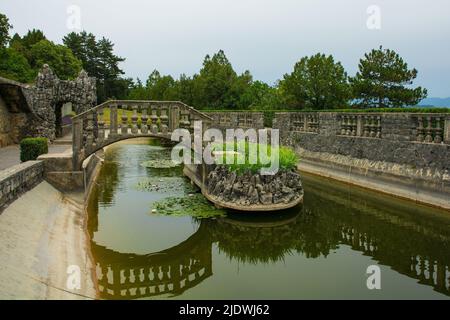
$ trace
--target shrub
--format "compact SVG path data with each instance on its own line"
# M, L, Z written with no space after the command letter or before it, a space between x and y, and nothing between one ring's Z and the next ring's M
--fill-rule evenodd
M20 143L20 158L22 162L32 160L36 160L39 155L48 153L48 140L45 138L24 138Z
M264 144L253 143L245 142L245 162L239 161L239 155L229 155L223 154L221 161L230 171L235 171L239 174L249 171L255 173L264 167L270 167L270 163L266 164L261 163L259 156L259 148L266 146ZM279 169L284 170L288 170L295 169L299 160L295 152L290 148L283 146L272 147L271 145L267 145L267 154L270 158L273 152L278 152L279 156ZM237 142L229 142L223 144L221 148L220 145L215 145L213 149L218 150L227 151L227 149L232 149L237 152L239 150ZM257 163L250 163L249 152L251 146L256 148L258 151L258 156ZM226 157L233 157L233 163L230 164L226 163ZM216 158L216 162L219 163L220 158Z

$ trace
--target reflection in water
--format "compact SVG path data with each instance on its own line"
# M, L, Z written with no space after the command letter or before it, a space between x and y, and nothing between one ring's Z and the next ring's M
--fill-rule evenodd
M89 229L92 241L92 251L97 264L98 281L101 297L109 299L179 296L202 286L213 286L210 279L226 277L220 273L214 274L214 269L232 268L235 262L251 267L270 266L271 272L263 275L259 281L264 282L267 277L278 277L277 272L285 272L286 258L293 257L316 260L326 264L327 260L320 259L335 255L343 255L341 248L346 245L354 252L359 252L394 270L389 276L394 281L404 275L432 288L436 291L450 297L450 217L445 213L347 186L304 175L305 199L302 207L275 214L254 215L229 213L226 218L204 219L167 217L170 229L174 226L194 226L194 231L176 244L161 250L138 253L136 248L144 243L164 242L166 237L173 238L179 233L169 231L163 235L134 234L138 225L144 221L160 226L160 218L147 214L151 201L174 195L132 190L132 186L139 177L160 176L179 176L187 188L189 183L181 177L181 168L169 169L140 168L136 163L157 156L168 155L167 151L149 145L136 149L134 144L127 143L109 150L96 185L89 199ZM108 225L108 219L113 219L118 197L124 195L130 202L129 211L140 213L138 221L125 226L121 232L131 234L122 241L120 251L113 240L117 231ZM237 277L228 276L222 280L222 287L215 286L213 290L218 291L240 285ZM350 257L345 263L350 267L358 263ZM280 288L273 287L273 298L278 298ZM128 215L133 220L129 212L117 212L117 217ZM310 276L319 279L325 275L318 272ZM300 269L292 271L294 276L306 271ZM133 157L137 162L126 164ZM258 297L259 292L255 288L254 297ZM144 193L146 201L138 197ZM204 299L210 296L197 296ZM417 291L419 285L413 284Z

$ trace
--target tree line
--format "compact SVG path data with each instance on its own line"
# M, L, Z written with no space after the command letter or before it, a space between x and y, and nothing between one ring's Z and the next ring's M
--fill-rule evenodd
M334 60L332 55L318 54L301 58L294 66L292 72L286 74L273 85L254 79L249 70L238 74L222 50L212 55L207 55L199 72L190 77L182 73L178 78L163 74L156 70L152 71L146 80L126 78L119 65L126 59L114 54L114 43L103 37L98 40L94 34L83 31L79 33L71 32L64 37L61 44L56 44L46 38L42 31L33 29L23 36L15 34L11 37L9 32L12 27L7 17L0 13L0 76L23 82L32 82L43 64L47 63L61 79L75 78L82 68L97 79L98 102L102 102L108 99L169 100L179 100L200 109L255 110L299 109L308 110L318 110L351 108L384 108L416 105L427 96L427 90L421 87L411 87L418 73L416 69L411 69L399 54L392 50L379 47L366 54L360 59L356 76L349 76L340 62Z

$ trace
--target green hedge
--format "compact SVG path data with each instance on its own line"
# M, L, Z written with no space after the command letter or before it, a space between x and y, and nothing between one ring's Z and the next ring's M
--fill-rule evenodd
M48 142L47 138L24 138L20 143L20 160L23 162L31 160L36 160L39 155L48 153Z

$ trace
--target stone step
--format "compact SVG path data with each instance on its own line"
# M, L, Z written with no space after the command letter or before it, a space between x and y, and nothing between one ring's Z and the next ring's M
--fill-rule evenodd
M72 140L70 139L57 139L53 141L53 144L58 145L72 145Z

